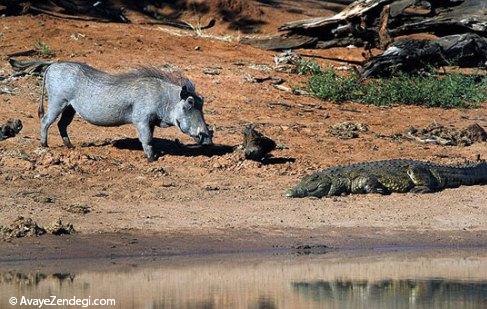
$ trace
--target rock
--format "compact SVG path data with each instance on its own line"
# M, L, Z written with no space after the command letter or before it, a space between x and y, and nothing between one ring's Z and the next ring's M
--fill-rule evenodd
M285 51L280 53L274 56L275 70L280 72L295 73L297 72L297 65L301 62L303 61L302 57L295 52L291 50L287 50Z
M243 132L244 136L243 145L244 154L245 158L250 160L257 161L261 161L267 157L268 157L269 153L276 148L276 143L271 139L263 135L259 132L255 130L255 125L249 124L244 128Z
M464 135L470 139L470 141L474 142L483 142L487 141L487 133L479 124L475 123L475 124L470 125L463 129L464 133Z
M67 206L63 209L66 210L68 212L78 214L87 214L91 212L92 210L92 209L89 205L83 204L72 204Z
M61 160L59 156L57 155L53 155L53 154L48 152L48 153L45 154L41 160L40 164L47 167L48 166L57 165L61 164Z
M15 93L14 89L6 85L1 87L0 88L0 94L3 94L14 95Z
M35 222L30 218L25 218L21 216L14 220L10 226L0 226L0 236L3 236L3 238L17 238L35 236L39 236L45 234L46 230Z
M208 184L204 186L203 189L203 190L208 191L219 191L220 189L220 187L216 185L215 185Z
M220 75L221 73L222 68L220 67L208 67L203 69L203 73L209 75Z
M13 137L19 133L22 129L23 127L22 123L20 119L9 119L6 123L0 126L0 141L9 138Z
M154 174L158 176L167 176L169 173L162 167L152 167L147 170L147 173L152 174Z
M333 135L341 139L349 139L356 138L358 137L360 132L367 132L368 130L368 126L364 124L360 123L346 122L342 122L331 126L329 132Z
M57 220L48 226L46 227L46 231L51 234L60 236L61 235L68 235L73 234L76 232L74 228L73 224L70 223L64 224L61 219L57 219Z
M55 198L47 196L38 196L40 197L36 197L33 199L37 202L46 204L49 203L53 203L55 202Z
M324 253L330 251L331 249L329 246L321 244L305 244L301 245L293 246L292 248L296 254L302 255L315 254Z
M101 147L109 145L111 145L115 142L113 140L109 139L105 139L101 141L82 142L80 143L80 147Z
M281 65L289 64L293 65L298 63L298 62L302 60L302 57L300 56L295 52L291 50L286 50L274 56L274 62L276 66L277 67Z
M268 72L272 71L272 68L269 66L265 64L250 64L248 67L254 70L260 71L263 72Z
M437 123L433 123L424 128L419 128L411 127L404 133L404 137L423 143L428 143L437 144L445 146L469 146L475 143L483 142L487 141L487 132L479 125L475 123L462 129L451 127L446 127L443 125Z

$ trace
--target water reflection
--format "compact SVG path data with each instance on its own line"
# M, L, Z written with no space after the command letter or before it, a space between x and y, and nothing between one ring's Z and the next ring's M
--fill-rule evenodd
M351 254L333 253L317 256L215 256L203 258L185 257L136 260L131 259L84 261L61 261L26 264L22 262L0 265L0 308L9 308L8 299L12 297L44 298L54 295L60 298L114 298L117 302L116 308L258 308L264 309L287 308L487 308L487 252L470 251L465 252L384 253Z
M63 282L68 280L72 283L76 275L68 273L61 273L45 274L40 272L32 273L26 273L20 272L8 271L0 273L0 286L7 285L17 286L18 288L31 287L37 287L41 281L42 281L51 277L52 281L58 280L58 281L61 286Z
M359 281L352 281L342 280L330 281L296 282L292 283L295 292L302 295L306 298L318 303L325 304L333 304L345 302L349 304L362 304L368 307L376 307L380 306L392 308L411 306L450 308L455 308L459 305L472 308L479 306L480 309L482 304L487 305L487 281L477 282L467 282L442 279L420 280L394 280L388 279L375 282L370 282L365 280Z

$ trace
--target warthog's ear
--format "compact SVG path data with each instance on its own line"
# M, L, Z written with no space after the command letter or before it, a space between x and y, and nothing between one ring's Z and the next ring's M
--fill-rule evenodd
M189 96L190 94L186 85L183 85L180 93L180 97L182 100L186 100Z

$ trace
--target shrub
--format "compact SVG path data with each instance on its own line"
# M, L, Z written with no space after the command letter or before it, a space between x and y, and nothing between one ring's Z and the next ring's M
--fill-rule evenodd
M480 103L487 101L487 77L473 76L458 74L447 74L442 76L431 74L426 76L401 74L385 79L373 79L363 82L355 72L345 76L339 76L331 69L322 70L317 64L312 65L307 63L297 69L304 74L311 74L308 83L309 92L320 99L337 102L351 101L382 106L387 106L395 104L418 105L433 107L456 108L471 108L478 107Z

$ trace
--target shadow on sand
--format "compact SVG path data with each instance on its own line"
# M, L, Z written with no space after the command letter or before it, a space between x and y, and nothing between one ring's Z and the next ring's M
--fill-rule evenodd
M202 146L194 144L187 145L183 144L177 140L176 141L164 139L154 138L153 141L153 146L158 156L162 154L167 154L171 155L192 157L197 156L205 156L209 157L216 156L222 156L233 152L236 147L228 145L217 145L219 144ZM124 139L116 140L112 142L113 146L120 149L142 150L142 146L139 140L135 138L126 138Z
M173 140L154 138L153 141L153 147L158 157L162 155L169 155L189 157L204 156L208 157L217 156L222 156L236 151L237 146L226 145L218 144L202 146L195 144L183 144L178 140ZM122 138L124 139L112 140L106 140L86 143L82 143L81 147L103 147L109 145L111 145L119 149L136 150L142 150L142 146L140 142L137 138ZM264 165L275 165L295 162L295 158L289 157L271 157L273 156L262 159L261 163Z

